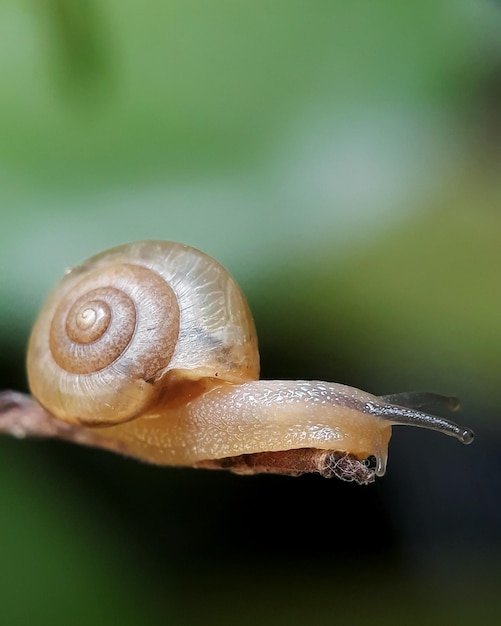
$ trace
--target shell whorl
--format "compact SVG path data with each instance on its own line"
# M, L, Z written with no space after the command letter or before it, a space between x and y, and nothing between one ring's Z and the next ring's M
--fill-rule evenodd
M260 369L253 322L242 294L224 268L206 255L190 247L168 242L145 241L121 246L97 255L68 272L49 297L33 329L28 352L28 375L31 391L40 403L57 416L68 421L103 425L123 422L148 411L155 403L167 372L181 369L186 377L195 379L207 376L235 382L257 378Z

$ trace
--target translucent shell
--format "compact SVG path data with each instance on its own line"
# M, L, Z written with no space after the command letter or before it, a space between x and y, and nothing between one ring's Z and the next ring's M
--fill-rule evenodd
M121 423L155 408L160 398L163 404L169 404L169 386L176 380L216 379L236 383L257 379L259 375L259 358L254 323L243 295L226 270L210 257L195 249L181 244L159 241L144 241L118 247L93 257L68 272L49 296L33 329L28 348L28 377L31 390L40 403L55 415L70 422L93 425Z

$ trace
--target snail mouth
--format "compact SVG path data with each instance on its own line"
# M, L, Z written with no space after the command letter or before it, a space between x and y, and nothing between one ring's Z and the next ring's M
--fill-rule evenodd
M274 451L248 454L198 462L194 467L208 469L222 469L231 471L237 474L248 475L263 473L296 476L307 473L317 473L326 478L336 477L347 482L354 482L361 485L369 484L375 481L376 472L375 463L371 462L372 458L361 460L346 452L316 449L315 447L282 451Z

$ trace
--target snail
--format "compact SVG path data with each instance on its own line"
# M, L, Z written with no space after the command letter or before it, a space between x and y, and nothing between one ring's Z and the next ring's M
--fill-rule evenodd
M254 323L244 296L228 272L217 261L190 246L164 241L141 241L116 247L92 257L67 273L49 296L34 326L28 345L27 372L32 397L5 391L0 397L0 429L19 435L49 435L120 452L155 464L227 469L244 475L262 472L295 475L312 472L367 484L385 472L392 425L407 424L438 430L468 445L473 439L473 431L422 411L437 402L454 410L458 405L456 399L429 393L408 393L378 396L341 384L318 381L260 380L258 346Z

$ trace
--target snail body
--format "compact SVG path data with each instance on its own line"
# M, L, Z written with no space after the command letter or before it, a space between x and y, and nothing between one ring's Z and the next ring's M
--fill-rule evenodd
M113 449L158 464L231 469L240 473L270 472L292 474L314 471L364 483L384 474L392 424L405 423L436 429L469 444L474 434L450 421L421 412L423 405L452 400L431 394L399 394L382 398L345 385L319 381L259 381L259 356L255 328L249 308L237 284L219 263L196 249L181 244L161 241L146 241L123 245L100 254L69 271L49 296L32 331L28 351L28 376L31 392L48 419L61 420L70 425L73 440ZM366 464L369 457L375 457L375 467Z

